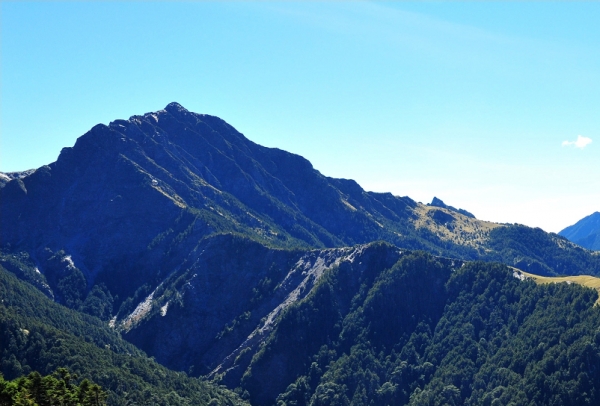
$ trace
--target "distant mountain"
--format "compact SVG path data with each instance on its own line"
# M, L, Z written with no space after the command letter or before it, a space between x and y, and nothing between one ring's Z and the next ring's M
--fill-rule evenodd
M545 275L600 273L600 258L556 235L519 225L502 225L475 219L470 213L446 205L436 198L431 205L422 205L409 198L365 191L353 180L329 178L321 174L304 158L281 150L257 145L219 118L190 112L177 103L171 103L164 110L96 126L79 138L73 148L64 148L57 161L34 171L6 175L10 180L0 190L0 248L5 252L27 257L36 265L36 272L25 273L7 262L5 266L32 283L57 302L106 319L117 314L121 319L148 295L180 270L196 269L200 254L225 252L219 244L231 241L219 235L237 235L269 249L318 249L349 246L382 240L404 248L425 250L434 254L469 260L500 261L533 273ZM230 322L230 314L223 313L219 323ZM290 267L281 265L280 272L288 272ZM248 290L259 288L249 283Z
M596 212L582 219L573 225L566 228L559 232L560 235L581 246L593 250L600 251L600 212Z

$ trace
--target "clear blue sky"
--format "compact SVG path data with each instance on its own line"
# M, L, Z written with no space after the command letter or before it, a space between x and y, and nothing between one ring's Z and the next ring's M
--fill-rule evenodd
M500 222L518 222L556 232L600 208L600 2L415 3L407 2L282 2L19 2L1 1L1 106L0 171L7 172L39 167L54 161L63 146L70 146L93 125L164 108L170 101L177 101L190 110L219 116L257 143L305 155L324 175L356 179L366 190L387 191L428 203L435 195L447 203L473 212L478 218Z

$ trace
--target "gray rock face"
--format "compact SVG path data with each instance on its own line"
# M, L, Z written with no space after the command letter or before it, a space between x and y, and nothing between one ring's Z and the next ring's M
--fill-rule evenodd
M301 252L268 248L251 240L229 235L221 235L205 239L190 254L188 260L189 266L175 272L161 284L137 306L135 310L118 321L117 328L123 331L124 337L155 357L160 362L174 369L189 371L195 375L208 373L218 365L220 361L233 351L257 323L283 299L276 290L286 290L280 284L289 270L302 254Z
M63 149L57 161L29 173L12 176L0 191L0 247L8 252L26 253L39 273L40 283L54 299L72 308L85 308L86 298L98 285L105 296L115 297L112 325L121 329L125 336L169 367L201 374L230 369L227 359L237 359L236 350L267 316L272 320L292 293L298 297L307 294L321 273L312 270L308 280L295 265L302 256L306 262L337 256L331 251L311 255L309 249L346 246L381 239L421 249L428 245L410 223L416 203L409 198L366 192L353 180L325 178L302 156L256 145L219 118L190 112L172 102L164 110L96 126L79 138L73 147ZM93 314L104 315L113 305L112 300Z
M559 232L560 235L581 246L593 250L600 251L600 212L596 212L582 219L573 225L566 228Z
M4 187L7 183L14 179L20 179L25 177L29 175L35 171L34 169L30 169L32 170L28 170L19 172L8 172L6 173L0 172L0 188Z
M402 255L401 250L391 245L378 243L341 248L301 251L269 249L252 241L231 236L218 236L207 239L191 256L193 265L184 272L175 273L142 301L132 313L117 322L117 326L127 339L169 367L219 379L231 387L238 386L243 374L253 357L262 347L276 327L280 317L288 308L308 295L328 270L342 267L347 275L347 308L354 292L358 290L364 272L379 272L392 266ZM285 382L292 377L280 376L279 382Z

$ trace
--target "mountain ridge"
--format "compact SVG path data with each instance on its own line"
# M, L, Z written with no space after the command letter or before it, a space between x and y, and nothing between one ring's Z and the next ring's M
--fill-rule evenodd
M562 230L558 234L581 246L591 250L600 251L600 212L595 212L590 215L585 217L574 224Z
M82 287L79 292L58 296L58 300L80 303L96 283L103 283L123 300L148 283L155 286L170 272L185 263L185 259L203 237L221 233L239 233L269 246L284 248L320 248L349 246L383 240L404 248L423 249L435 254L467 259L499 260L529 271L550 275L555 274L599 273L597 258L576 250L558 236L518 226L497 224L476 219L442 203L434 206L420 204L409 198L365 191L353 180L325 177L303 157L275 148L266 148L252 142L220 118L190 112L177 103L171 103L163 110L95 126L77 140L74 146L63 148L56 162L9 181L0 191L0 246L10 251L27 252L55 290L63 278L77 279ZM536 239L545 251L527 248L527 239ZM558 262L551 260L554 251L561 252L565 260Z
M95 126L71 146L63 149L57 161L10 181L0 189L0 246L3 266L65 306L96 316L163 365L195 376L208 375L232 388L238 387L257 403L272 402L279 393L288 400L294 396L285 388L310 369L321 344L346 353L352 340L364 338L350 327L365 317L356 306L373 302L391 273L422 293L421 299L406 291L425 318L436 319L442 312L447 279L471 260L497 261L538 275L600 274L600 256L554 234L520 225L498 224L479 220L445 204L423 205L409 198L365 191L354 180L325 177L302 156L255 144L220 118L190 112L173 102L163 110ZM373 335L386 325L377 317L386 314L386 306L368 314L378 326ZM298 354L290 354L281 336L298 344ZM505 265L468 265L487 272ZM421 269L426 282L415 281ZM299 363L282 370L287 361ZM313 387L310 396L323 395ZM268 371L282 375L272 380ZM587 292L584 303L594 302ZM430 310L427 300L438 303ZM290 335L297 327L302 335Z

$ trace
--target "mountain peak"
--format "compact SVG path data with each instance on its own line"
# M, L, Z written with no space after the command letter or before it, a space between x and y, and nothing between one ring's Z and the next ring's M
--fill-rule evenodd
M182 113L189 112L188 110L178 103L176 102L170 102L165 108L166 111L172 114L177 113Z
M440 207L445 208L447 208L447 205L440 199L434 196L432 202L429 204L432 206Z
M453 207L446 204L440 199L436 197L434 197L431 203L427 205L431 206L445 208L449 210L457 212L464 215L468 217L475 218L475 216L471 213L463 209Z

